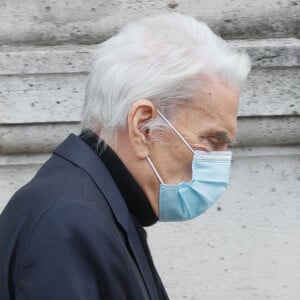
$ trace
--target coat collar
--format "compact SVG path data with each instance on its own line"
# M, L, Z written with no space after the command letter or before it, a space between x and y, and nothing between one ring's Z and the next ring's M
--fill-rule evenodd
M86 171L92 178L105 197L117 221L122 227L126 233L132 251L134 255L139 269L141 273L151 299L158 299L158 296L154 280L146 257L137 233L127 207L116 185L107 169L99 158L86 143L73 134L70 134L66 140L54 151L54 153L66 159Z

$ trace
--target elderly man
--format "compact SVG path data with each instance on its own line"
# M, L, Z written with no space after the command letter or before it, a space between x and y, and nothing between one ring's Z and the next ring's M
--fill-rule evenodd
M202 213L215 202L225 188L229 177L231 154L227 149L228 144L235 138L237 130L237 116L240 88L250 69L250 64L247 56L232 49L204 24L190 17L176 14L170 14L149 18L126 26L116 35L99 46L94 64L88 80L83 111L83 131L79 137L72 134L58 147L32 180L14 195L0 217L0 300L81 299L89 300L104 299L116 300L169 299L152 262L143 227L151 225L158 221L180 221L192 219Z

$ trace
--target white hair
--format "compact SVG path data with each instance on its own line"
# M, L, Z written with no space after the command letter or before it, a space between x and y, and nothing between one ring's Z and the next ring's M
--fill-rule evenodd
M198 74L214 74L230 84L239 88L247 76L250 70L250 60L248 56L231 47L222 39L212 32L208 26L192 17L173 13L146 18L139 22L132 22L127 25L116 35L99 45L96 54L95 62L87 81L82 126L110 137L114 135L117 129L126 125L127 115L133 103L140 99L149 99L162 112L170 118L172 112L183 101L191 100L201 84Z

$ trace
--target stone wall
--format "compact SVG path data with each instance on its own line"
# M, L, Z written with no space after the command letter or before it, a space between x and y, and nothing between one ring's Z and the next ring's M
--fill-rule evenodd
M244 88L239 114L239 133L235 149L231 182L229 188L219 202L204 215L193 221L182 223L159 224L149 229L149 241L157 267L172 299L244 300L261 299L299 300L300 296L300 260L299 256L300 240L300 50L299 34L300 1L278 1L266 0L258 2L241 0L198 1L194 0L168 1L123 0L104 1L80 0L67 1L33 0L18 1L1 0L0 8L0 211L4 207L13 192L30 179L56 146L71 132L79 133L80 127L80 109L83 98L85 82L96 45L116 32L122 24L141 17L169 11L185 13L204 21L233 45L246 50L252 58L253 67L249 80Z

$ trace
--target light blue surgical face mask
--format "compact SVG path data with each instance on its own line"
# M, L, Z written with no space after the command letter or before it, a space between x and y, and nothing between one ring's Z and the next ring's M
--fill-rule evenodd
M190 182L184 182L177 184L165 184L160 176L150 158L151 157L146 157L149 163L160 182L159 205L159 221L181 221L193 219L207 210L219 197L225 189L229 180L230 173L231 159L232 154L231 151L214 151L208 152L196 150L194 151L172 124L165 118L163 114L157 111L161 118L169 125L188 148L194 155L192 163L192 178Z

